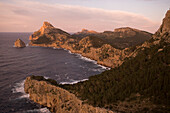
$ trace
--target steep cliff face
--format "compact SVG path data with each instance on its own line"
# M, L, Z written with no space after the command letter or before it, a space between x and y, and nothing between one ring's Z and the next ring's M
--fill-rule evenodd
M54 47L54 45L57 46L57 43L54 42L60 41L61 44L65 42L70 36L70 34L69 34L64 31L63 31L60 29L53 27L50 23L46 22L44 22L42 28L41 26L40 30L37 31L32 34L29 38L30 41L29 45L32 45L37 44L47 46L53 44Z
M80 38L82 37L75 38L75 35L71 35L61 30L56 28L49 23L48 22L44 22L43 26L37 31L32 34L29 39L30 39L30 41L29 45L34 46L52 47L59 48L63 48L69 50L74 53L78 53L83 55L84 56L92 59L97 61L100 64L110 67L114 68L123 63L125 58L128 57L130 57L132 55L131 50L126 48L122 50L114 48L108 41L110 41L113 39L109 38L110 39L102 38L100 37L104 36L111 37L112 35L116 35L113 37L120 37L121 36L125 38L125 35L130 36L138 34L137 31L136 29L136 31L130 28L124 28L115 30L115 32L110 34L111 33L103 33L101 34L94 31L82 30L82 32L77 34L82 36L87 35L86 37ZM95 34L94 36L88 34Z
M143 47L149 48L154 45L155 45L159 44L163 42L168 44L169 42L170 44L170 10L168 10L165 16L165 18L164 18L162 23L160 27L155 34L154 34L152 39L143 43L141 46L137 46L138 50L140 48L145 48Z
M47 106L50 110L51 112L56 113L113 113L113 112L108 110L96 107L91 106L87 104L85 104L80 100L73 94L72 94L66 90L63 89L54 85L52 85L48 82L44 80L40 80L40 81L34 79L30 77L27 77L25 82L24 87L25 92L29 94L30 95L30 99L37 103L41 104L39 105Z
M155 40L159 40L163 38L164 39L168 42L170 42L170 10L168 10L164 19L163 20L162 24L158 30L154 35L155 36L153 36Z
M26 47L25 43L20 39L17 39L14 44L15 47L21 48Z

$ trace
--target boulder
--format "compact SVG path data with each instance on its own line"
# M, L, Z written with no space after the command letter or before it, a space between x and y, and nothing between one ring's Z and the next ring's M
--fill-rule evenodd
M20 39L17 39L14 44L15 46L16 47L21 48L26 47L25 43Z

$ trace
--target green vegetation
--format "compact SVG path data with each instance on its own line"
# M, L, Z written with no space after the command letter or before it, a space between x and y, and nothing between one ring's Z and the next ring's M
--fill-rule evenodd
M164 110L165 112L169 110L170 110L170 66L169 68L170 62L170 45L169 47L167 43L162 42L160 45L156 45L151 47L152 48L146 48L142 51L140 51L136 57L127 59L122 65L118 67L94 76L91 76L88 81L81 82L73 85L63 85L62 87L68 90L73 93L74 93L83 100L86 100L86 102L94 106L104 107L109 108L114 110L114 105L121 101L125 101L125 99L129 98L134 94L140 94L140 95L139 99L142 101L148 98L150 103L160 106L153 109L152 108L152 112L157 111ZM137 99L134 97L128 100L130 102ZM163 50L161 51L157 51L161 48L163 48ZM146 107L144 110L151 109Z
M102 39L95 36L89 36L89 38L94 48L98 48L102 46L104 44L106 44L106 42Z

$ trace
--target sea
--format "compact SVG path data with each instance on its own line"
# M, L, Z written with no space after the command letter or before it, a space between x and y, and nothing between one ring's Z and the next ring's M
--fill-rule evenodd
M29 95L24 92L24 81L28 76L33 75L43 76L46 78L50 78L55 80L61 84L73 84L82 81L88 80L88 77L98 74L104 71L110 69L100 65L98 65L96 61L89 59L78 54L74 54L67 50L61 49L42 47L32 47L28 45L29 41L29 36L33 33L0 33L0 113L50 113L47 108L35 103L29 99ZM25 42L27 46L24 48L18 48L14 47L14 41L19 38Z

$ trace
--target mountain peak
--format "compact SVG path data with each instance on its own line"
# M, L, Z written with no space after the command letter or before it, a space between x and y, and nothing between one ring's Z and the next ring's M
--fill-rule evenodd
M53 25L46 21L43 23L43 27L45 28L49 27L53 27Z
M88 30L83 28L81 32L84 33L97 33L97 32L92 30Z
M170 34L170 10L168 10L166 14L164 19L163 20L162 24L158 30L154 35L154 38L160 38L165 34Z
M121 32L134 31L140 31L138 30L133 28L127 27L123 27L121 28L117 28L113 31L116 32Z

